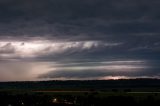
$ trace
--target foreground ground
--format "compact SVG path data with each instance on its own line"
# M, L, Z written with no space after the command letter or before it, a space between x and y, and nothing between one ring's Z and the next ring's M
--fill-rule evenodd
M160 105L160 80L152 79L139 79L135 80L118 80L112 81L114 80L106 81L61 81L29 82L6 82L0 83L0 106L97 106L101 105L106 106L112 106L121 105L125 106L146 105Z

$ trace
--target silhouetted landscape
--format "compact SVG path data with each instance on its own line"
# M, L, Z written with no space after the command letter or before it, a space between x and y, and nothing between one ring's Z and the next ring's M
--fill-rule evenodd
M0 0L0 106L122 106L160 106L160 0Z
M158 105L160 100L160 80L156 79L134 79L126 80L121 79L123 80L99 80L77 81L36 81L30 82L32 81L20 82L0 82L0 98L1 106L96 106L100 105L109 106L121 105L125 106L132 105L130 106L141 105Z

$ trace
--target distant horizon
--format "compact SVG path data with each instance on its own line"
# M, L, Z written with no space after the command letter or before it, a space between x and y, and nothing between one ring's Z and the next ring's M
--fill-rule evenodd
M57 82L61 81L63 82L67 81L65 82L72 81L116 81L129 80L160 80L160 78L130 78L126 79L120 78L122 79L100 79L86 80L80 80L82 79L78 80L71 79L63 80L52 80L54 79L46 80L26 80L22 81L24 80L18 81L0 81L0 83L11 83L14 82L12 83L21 82L46 82L59 81Z

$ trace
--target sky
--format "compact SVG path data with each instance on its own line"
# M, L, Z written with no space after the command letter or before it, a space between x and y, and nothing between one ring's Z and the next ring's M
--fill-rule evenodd
M0 81L22 81L45 80L100 80L115 79L146 78L160 78L160 6L160 0L0 0Z

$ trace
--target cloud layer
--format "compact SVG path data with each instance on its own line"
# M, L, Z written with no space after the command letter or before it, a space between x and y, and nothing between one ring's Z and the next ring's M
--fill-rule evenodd
M5 42L7 41L0 42L0 57L4 59L6 58L11 59L15 58L19 59L36 58L48 56L57 56L65 53L69 54L74 53L85 52L90 51L88 52L95 51L99 50L99 48L103 48L105 49L109 48L113 48L113 47L121 45L121 43L110 43L98 41L69 41L71 42L50 41L46 40L48 41L35 41L19 42L21 41Z
M40 76L55 78L65 77L70 79L71 77L76 78L82 78L86 79L92 77L97 78L111 76L131 77L146 76L150 77L159 75L158 68L159 70L160 50L160 7L159 9L160 1L158 0L87 0L37 0L1 0L0 3L0 62L13 62L17 61L26 62L26 67L28 61L33 62L41 62L42 64L46 62L50 63L59 62L63 64L62 67L55 70L48 71ZM114 61L125 61L127 60L135 60L133 61L143 60L147 61L150 67L142 66L145 64L139 63L140 64L122 62L119 66L117 63L110 65L100 65L101 62ZM128 71L133 70L147 70L134 74L129 74L125 72L118 71L118 67ZM67 63L69 64L73 62L78 64L75 66L71 65L67 68L63 66ZM4 72L1 68L4 65L0 65L0 74ZM90 62L95 62L94 66L89 63ZM34 67L38 67L40 66L34 63ZM11 68L6 68L10 73ZM37 75L34 77L36 80L38 74L36 71ZM18 67L16 63L14 67ZM113 71L111 72L105 71L107 70ZM83 62L87 65L82 65ZM77 70L81 68L84 70ZM114 70L110 69L114 67ZM26 69L22 73L28 70ZM32 69L28 69L29 72ZM65 70L71 70L69 71L63 71ZM6 76L10 74L5 74Z
M53 69L48 72L45 74L43 74L39 75L39 78L58 79L78 79L82 80L87 79L110 79L118 77L121 78L141 78L145 77L156 78L160 75L158 71L159 71L159 67L158 66L154 64L154 66L149 64L151 63L144 60L125 60L121 61L113 60L107 60L109 61L97 62L85 62L63 63L55 64L53 65Z

